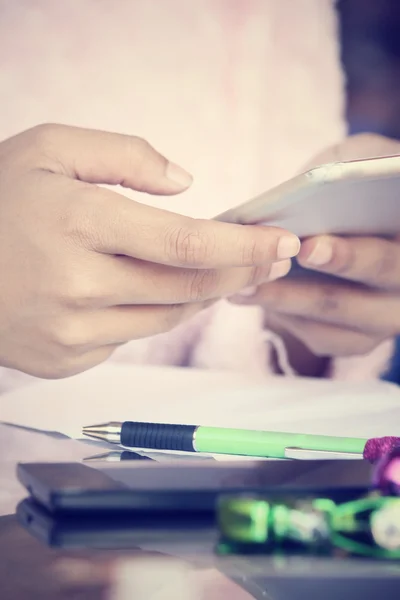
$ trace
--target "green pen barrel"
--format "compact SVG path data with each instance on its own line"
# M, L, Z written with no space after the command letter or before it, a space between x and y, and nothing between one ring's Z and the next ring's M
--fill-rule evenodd
M200 426L196 429L194 443L195 448L197 452L203 452L273 458L285 458L285 448L298 448L318 451L352 453L363 454L366 440L355 438L344 438L328 436L257 431L236 429L230 429Z

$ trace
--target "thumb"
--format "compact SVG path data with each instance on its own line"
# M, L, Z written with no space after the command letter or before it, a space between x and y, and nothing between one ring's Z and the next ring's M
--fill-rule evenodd
M341 162L387 156L399 154L400 150L400 143L396 140L376 134L363 133L347 137L341 142L333 146L327 148L315 156L306 164L306 169L323 164L335 162Z
M183 191L191 185L192 177L180 167L169 161L147 142L139 137L60 125L43 125L35 128L39 145L43 149L43 160L48 161L45 168L54 172L63 174L75 179L89 183L119 185L139 191L155 194L172 195Z

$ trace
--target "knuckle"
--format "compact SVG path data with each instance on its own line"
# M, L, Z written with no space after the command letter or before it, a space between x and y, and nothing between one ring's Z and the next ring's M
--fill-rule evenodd
M245 240L242 244L242 265L245 266L256 264L257 260L258 249L256 241L253 239L249 240Z
M60 173L66 175L67 171L66 167L63 161L60 157L60 150L64 144L62 134L69 126L49 123L45 123L36 126L26 132L27 148L26 160L33 164L36 168L53 173Z
M267 252L266 249L261 246L255 238L248 239L247 237L242 241L241 246L242 250L241 255L241 260L242 266L248 266L262 264L270 260L270 252Z
M62 298L66 306L73 309L80 308L93 308L97 306L101 296L100 285L91 278L87 277L82 274L72 273L67 278L66 276L62 286L63 292Z
M165 235L165 253L169 260L180 264L196 266L200 267L206 263L209 258L215 253L216 240L209 235L203 232L199 226L197 229L189 227L177 227L167 231Z
M94 351L77 353L64 353L60 360L55 364L49 374L48 379L61 379L79 374L107 360L117 349L120 345L111 345L97 348Z
M78 356L83 349L88 346L89 338L81 322L74 318L65 317L59 320L49 331L49 336L53 345L58 348L58 351L62 353L62 359L67 361L72 357Z
M55 130L56 130L61 126L51 123L43 123L36 125L29 130L31 135L35 137L39 141L46 140L53 135Z
M129 136L128 139L128 143L131 154L146 154L153 149L150 143L144 138L136 136Z
M65 208L61 217L61 226L65 237L80 247L90 248L94 248L98 240L98 231L97 224L98 216L102 211L102 195L101 190L88 184L84 184L79 194L75 199L71 199Z
M276 247L276 241L271 239L271 243L269 244L265 243L265 231L261 232L254 228L243 228L237 243L241 249L241 266L265 265L271 263Z
M76 374L84 369L77 367L77 361L71 358L67 359L65 356L55 364L51 365L44 373L41 373L41 377L46 379L57 380L66 378Z
M187 294L189 302L199 302L208 299L216 293L219 281L219 275L217 270L211 269L199 269L189 273L189 278Z
M342 298L339 290L335 286L327 285L328 286L321 285L318 290L318 294L314 309L318 313L328 315L335 315L339 312L341 315L345 314L345 303L342 302Z
M50 123L36 125L36 126L29 130L29 134L34 144L37 148L43 152L48 153L47 151L52 149L54 145L56 139L59 132L64 126Z

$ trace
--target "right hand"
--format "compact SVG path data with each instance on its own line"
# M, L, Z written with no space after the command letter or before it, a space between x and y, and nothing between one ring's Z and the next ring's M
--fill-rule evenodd
M289 269L289 258L298 253L299 243L296 237L278 228L234 225L205 220L197 220L141 204L95 184L118 184L138 191L166 195L179 193L190 185L192 179L185 171L170 163L143 140L135 137L56 125L43 125L0 143L0 364L43 378L59 378L83 371L107 359L118 346L131 340L164 332L174 327L219 297L229 296L245 287L257 285L273 276L271 268L276 260L275 271L283 273Z

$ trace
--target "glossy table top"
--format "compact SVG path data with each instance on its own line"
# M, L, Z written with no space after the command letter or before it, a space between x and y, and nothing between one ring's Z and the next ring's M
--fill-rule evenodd
M204 551L204 545L196 549L196 542L181 548L174 546L167 538L160 547L130 548L121 550L93 549L63 550L49 547L35 538L19 524L14 513L17 503L27 495L14 476L18 461L78 461L97 452L95 447L86 444L0 424L0 600L28 600L36 598L58 600L129 600L169 600L173 598L189 600L223 600L247 600L251 598L278 600L344 599L348 598L385 599L398 598L400 591L400 564L376 563L352 560L291 559L278 561L265 558L231 559L217 560L210 549Z
M234 600L245 600L252 597L216 570L207 558L208 566L199 570L191 566L191 562L170 556L165 553L134 548L121 550L61 550L48 547L36 539L19 524L14 513L17 505L27 494L17 480L15 473L17 463L21 461L36 461L57 462L77 460L96 454L96 446L7 425L0 425L0 600L22 600L34 598L59 600L104 599L123 600L127 598L160 600L180 597L191 600L230 598Z

